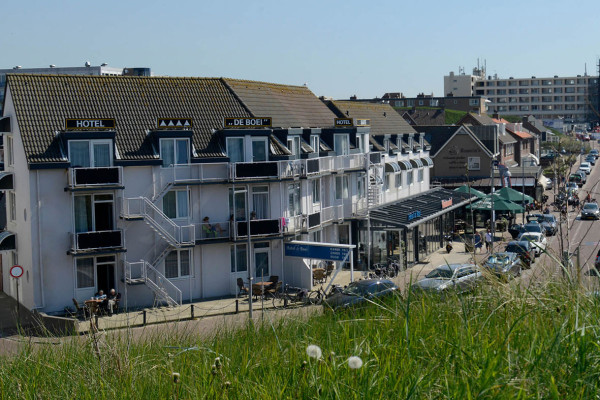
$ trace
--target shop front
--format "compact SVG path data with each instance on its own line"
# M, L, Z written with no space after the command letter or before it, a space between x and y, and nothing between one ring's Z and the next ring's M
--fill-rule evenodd
M454 226L454 216L456 211L469 204L469 195L441 188L436 189L370 210L369 221L361 221L358 227L358 237L359 249L364 249L359 254L358 265L371 265L375 263L385 263L392 258L399 261L405 266L409 266L422 260L430 254L445 246L444 239L445 234L451 232Z

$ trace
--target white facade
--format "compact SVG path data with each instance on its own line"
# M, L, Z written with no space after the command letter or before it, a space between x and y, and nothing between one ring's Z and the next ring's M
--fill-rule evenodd
M243 130L228 133L229 137L243 138L244 159L251 162L190 163L189 159L177 166L114 166L119 157L116 151L108 166L59 169L29 169L11 97L8 91L5 115L12 118L11 133L4 133L4 140L12 143L11 163L7 163L6 170L14 174L14 189L7 191L7 230L16 234L16 249L2 258L3 281L7 283L9 267L18 263L26 270L20 289L21 301L26 307L50 313L59 313L75 299L80 302L91 297L100 289L116 288L124 296L122 301L127 308L232 295L237 292L237 278L247 279L246 252L248 246L246 217L252 210L257 214L250 224L251 244L250 266L256 281L276 274L284 283L308 288L312 283L310 260L289 258L284 255L284 241L296 239L336 243L352 243L351 220L367 218L369 208L429 190L429 166L421 166L391 174L384 172L386 163L401 163L428 157L428 151L418 150L383 156L378 163L371 162L367 128L362 128L355 150L343 149L326 156L278 161L271 160L252 162L261 146L251 146L258 137L245 135ZM77 179L87 173L114 174L112 180L99 184L82 183ZM102 152L93 148L95 138L90 140L90 157L101 157ZM16 298L16 288L11 283L3 285L5 292ZM75 163L73 154L66 154L71 164ZM98 139L99 147L108 139ZM203 220L209 216L209 225ZM69 152L74 148L70 141Z

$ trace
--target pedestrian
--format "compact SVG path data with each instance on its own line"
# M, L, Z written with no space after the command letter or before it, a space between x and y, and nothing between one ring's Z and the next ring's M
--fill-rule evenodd
M485 235L485 238L486 252L489 252L491 247L492 237L491 231L492 230L488 229Z
M477 252L477 249L482 249L483 244L482 243L482 238L479 232L477 231L476 230L474 237L474 254L478 253ZM481 253L481 250L480 251Z

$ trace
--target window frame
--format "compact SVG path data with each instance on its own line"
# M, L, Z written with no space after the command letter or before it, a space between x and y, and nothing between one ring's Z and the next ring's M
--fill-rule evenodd
M242 162L246 162L245 147L245 138L243 137L236 136L234 137L227 137L226 140L226 152L227 156L230 160L231 163ZM230 148L232 147L229 143L233 141L241 142L241 160L233 160L231 159Z
M302 210L301 191L300 183L289 183L288 186L287 196L288 198L288 212L290 216L296 216L302 214ZM290 201L290 196L292 197L292 201Z
M334 152L339 156L344 156L349 155L350 151L350 147L349 138L348 134L334 134ZM338 145L338 139L342 139L340 145ZM337 147L341 146L342 148L340 149Z
M312 203L315 204L319 204L321 201L321 182L319 178L311 180L311 185Z
M159 138L159 153L160 157L163 162L161 166L163 168L167 168L175 166L188 165L191 163L191 147L189 138ZM165 165L165 160L163 148L163 143L169 142L167 141L173 142L173 152L172 159L174 160L174 164ZM179 162L178 155L179 155L177 143L184 142L186 143L186 163Z
M251 138L251 152L252 152L251 156L252 162L264 162L269 161L269 155L268 140L267 138L259 137L255 137ZM255 160L254 148L254 144L259 142L263 143L265 155L264 160Z
M15 191L12 190L7 193L9 193L8 197L9 207L9 222L15 222L16 220L16 195Z
M190 249L174 249L168 253L163 262L164 266L164 274L166 278L170 280L185 279L193 277L193 254ZM170 276L167 272L167 261L172 254L176 253L177 271L177 276ZM188 254L187 262L188 264L188 271L187 275L182 273L182 259L181 254L186 253Z
M335 178L335 200L343 200L349 198L349 188L348 175L337 175ZM338 179L341 183L341 196L338 189L338 188Z
M76 165L71 167L78 168L95 168L112 167L114 160L114 147L112 139L75 139L73 140L68 140L68 158L70 163L72 164L72 152L71 148L72 144L77 143L87 143L88 151L88 155L89 165L85 166L80 166ZM96 162L94 154L94 145L108 145L109 151L109 165L95 166Z
M174 220L186 220L191 218L191 206L190 192L187 188L185 189L173 189L168 191L163 197L161 203L162 208L161 210L169 219ZM165 200L170 193L175 193L174 197L175 205L175 213L176 213L175 217L170 217L165 210ZM186 215L181 215L179 208L179 199L180 193L186 193L186 198L187 206Z
M230 245L230 273L235 274L242 273L246 273L248 270L248 261L247 244L243 243L239 244L234 244ZM244 269L238 269L238 262L243 258Z

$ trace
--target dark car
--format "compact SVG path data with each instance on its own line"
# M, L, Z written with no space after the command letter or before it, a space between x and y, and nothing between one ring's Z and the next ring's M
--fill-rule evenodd
M596 157L590 154L591 155L586 156L585 161L589 163L593 166L595 165L596 161Z
M505 248L505 252L510 252L519 254L524 266L528 268L534 263L535 259L535 250L530 242L526 241L510 241Z
M538 221L530 221L523 225L522 229L522 233L528 232L543 233L544 233L544 230L541 225Z
M581 175L574 173L570 175L568 181L571 182L576 183L579 187L583 186L583 181Z
M527 216L527 222L537 221L541 226L547 236L553 236L557 233L558 227L557 221L555 216L551 214L532 214Z
M516 239L524 230L523 229L523 225L521 224L514 224L509 227L508 231L512 238L512 239Z
M510 252L500 252L491 254L483 264L482 267L502 278L516 277L521 274L522 266L522 262L519 256L519 254Z
M351 283L340 292L338 292L326 299L323 304L324 307L334 309L345 308L361 304L366 304L374 298L379 298L383 296L390 295L395 292L398 288L393 282L387 279L368 279L357 281Z
M439 266L427 274L426 277L414 284L411 289L417 291L422 291L434 293L441 293L450 290L455 290L460 293L472 290L482 278L481 272L475 264L445 264Z
M591 155L595 157L595 158L599 158L600 154L600 152L596 149L592 149L589 153L589 155Z
M600 210L598 204L593 202L588 202L590 203L585 203L581 211L581 219L591 219L596 220L600 219Z

